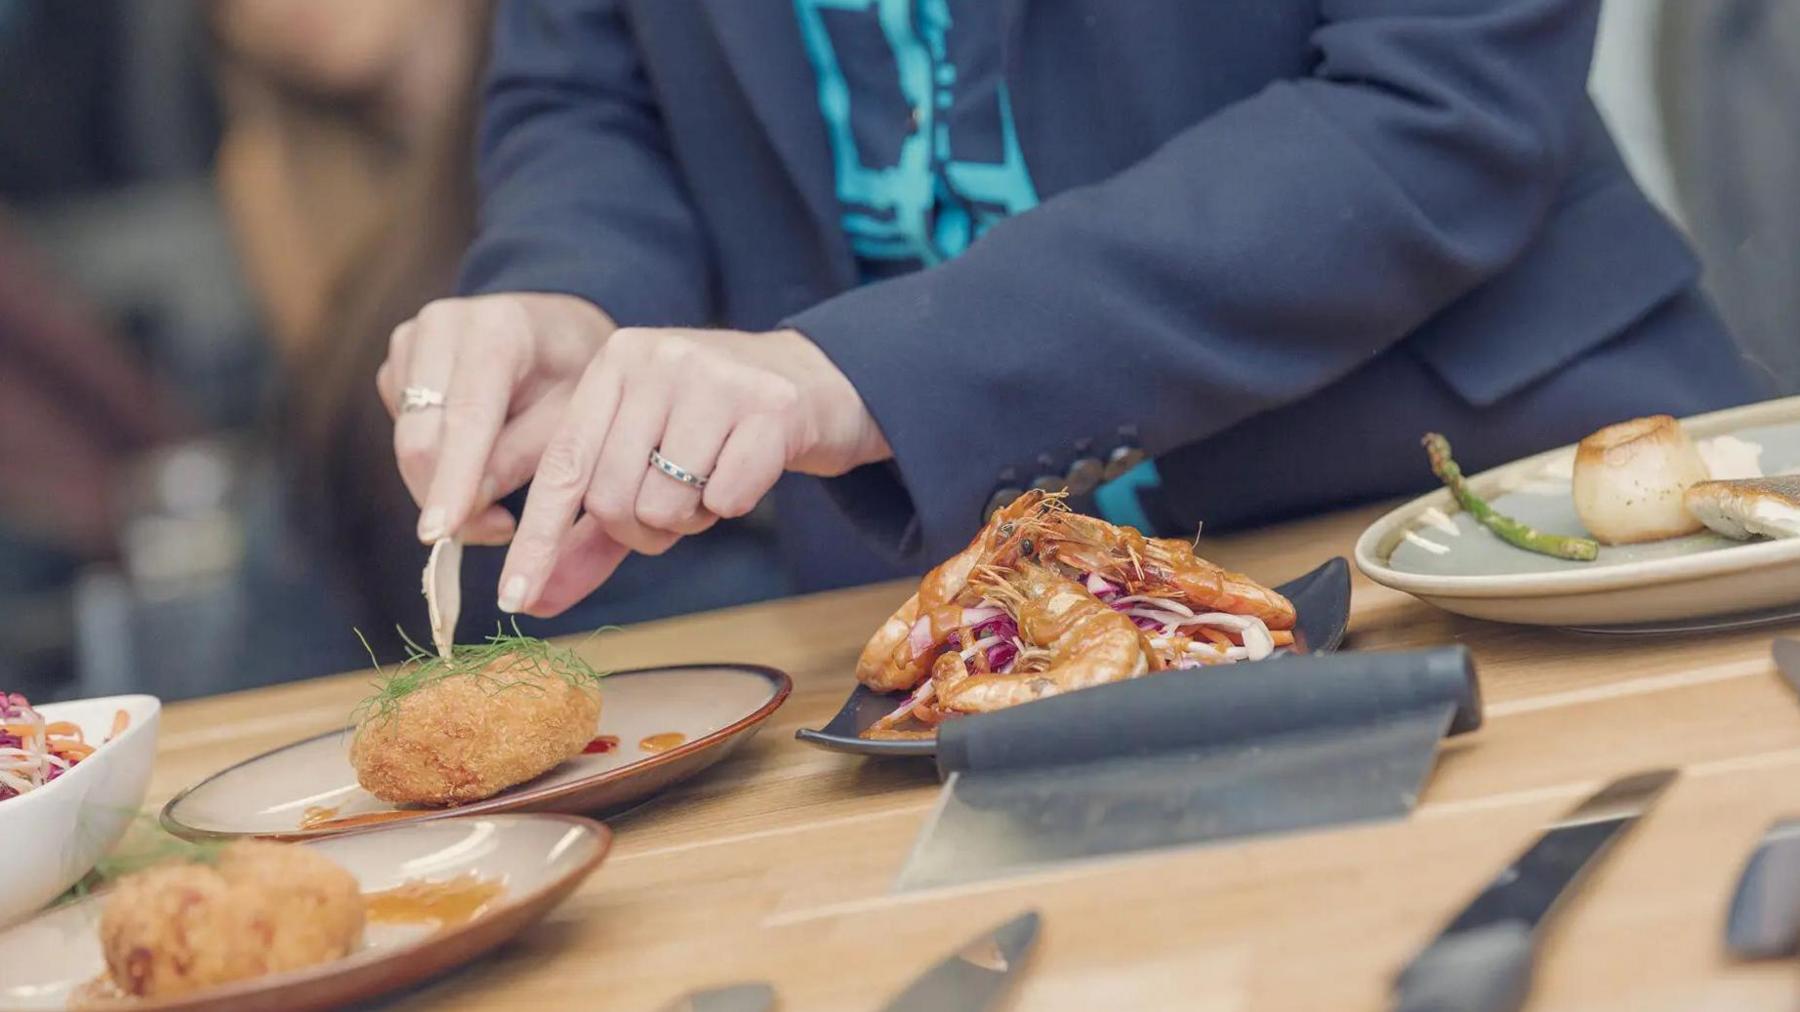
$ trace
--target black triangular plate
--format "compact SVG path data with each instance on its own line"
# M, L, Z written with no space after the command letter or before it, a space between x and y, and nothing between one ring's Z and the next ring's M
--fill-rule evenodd
M1351 585L1349 564L1342 557L1333 558L1304 576L1276 588L1294 603L1298 617L1296 640L1300 652L1325 653L1336 651L1345 636L1349 619ZM903 693L878 693L858 684L838 713L822 729L801 729L796 732L796 739L830 750L859 755L929 757L935 756L937 742L933 739L905 740L871 740L858 737L861 731L897 707L905 697Z

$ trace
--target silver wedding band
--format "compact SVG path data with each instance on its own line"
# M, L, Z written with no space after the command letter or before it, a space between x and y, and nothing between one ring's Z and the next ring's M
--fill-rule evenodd
M419 386L408 386L403 389L400 408L402 413L414 412L441 406L446 402L442 392Z
M669 460L653 448L648 457L650 465L665 475L699 490L706 486L709 477L699 475Z

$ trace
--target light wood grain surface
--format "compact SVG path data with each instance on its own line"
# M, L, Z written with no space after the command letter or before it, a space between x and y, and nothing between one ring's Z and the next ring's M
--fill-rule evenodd
M1554 816L1608 777L1656 765L1681 766L1683 777L1566 908L1547 940L1530 1010L1800 1009L1800 962L1734 964L1721 949L1722 920L1739 868L1773 819L1800 812L1800 703L1773 672L1770 637L1800 634L1795 627L1673 639L1615 639L1488 624L1447 615L1357 577L1349 650L1465 642L1478 657L1488 708L1484 730L1449 744L1416 813L1399 821L1122 858L991 883L896 896L890 886L936 792L930 764L837 756L793 741L796 728L823 725L851 688L850 669L864 638L908 590L892 584L669 620L601 636L585 650L608 668L725 659L776 665L794 675L795 692L754 741L708 773L613 821L618 846L600 872L548 919L496 954L397 1002L401 1008L657 1008L691 989L749 979L773 981L786 1009L872 1009L968 935L1031 905L1044 911L1044 932L1011 1009L1382 1009L1393 972ZM170 706L152 787L153 803L231 762L343 723L367 676L349 675ZM1202 554L1275 583L1347 550L1377 510L1363 510L1201 544Z

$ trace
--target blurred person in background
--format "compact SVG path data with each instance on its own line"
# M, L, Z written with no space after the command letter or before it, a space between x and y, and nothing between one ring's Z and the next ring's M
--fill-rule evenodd
M1800 257L1800 132L1794 128L1793 113L1800 104L1800 5L1787 0L1712 0L1706 3L1663 3L1658 70L1668 156L1689 229L1707 267L1705 280L1723 315L1750 352L1758 376L1773 394L1800 393Z
M424 640L419 574L424 560L404 487L392 466L391 427L371 384L391 331L424 304L453 291L458 260L475 232L474 123L491 6L488 0L396 0L375 4L347 0L216 0L214 21L222 46L228 125L220 156L220 180L241 249L276 336L284 381L282 423L294 520L332 562L332 587L383 658L399 649L397 626ZM784 593L770 534L746 522L696 542L670 560L642 559L583 609L532 632L549 633L731 604ZM501 618L489 594L470 595L463 628L471 635L492 629ZM477 586L495 581L501 554L474 550L465 558L465 578Z
M42 695L61 688L72 679L76 618L68 591L81 568L120 559L119 519L125 511L116 478L142 453L185 432L191 423L118 335L82 308L24 247L0 217L0 668L9 689Z
M154 690L160 669L155 651L141 652L157 626L164 643L189 638L154 602L202 570L188 551L191 530L150 482L163 450L208 431L244 423L255 409L257 357L254 329L211 198L208 168L217 133L200 10L187 2L0 0L0 350L0 686L46 697L103 692L127 682Z
M434 302L395 332L379 378L423 541L451 533L513 544L497 591L503 608L553 615L605 582L628 554L659 554L774 495L794 581L817 588L929 565L958 549L987 511L1030 485L1074 488L1083 506L1163 534L1263 522L1429 486L1417 439L1428 427L1449 430L1471 469L1568 440L1624 416L1705 411L1753 396L1738 350L1695 288L1696 260L1630 179L1586 93L1598 5L1582 0L1294 0L1232 5L863 0L512 0L500 5L481 140L482 226L462 267L459 298ZM530 481L520 519L495 502Z

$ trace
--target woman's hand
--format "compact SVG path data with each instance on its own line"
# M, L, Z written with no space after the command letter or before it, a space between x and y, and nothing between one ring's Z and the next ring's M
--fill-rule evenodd
M395 420L394 447L400 471L413 498L423 507L417 533L427 543L455 533L474 543L503 544L513 535L513 517L496 502L528 481L562 419L582 373L615 326L607 315L580 298L559 294L507 293L434 301L393 332L388 357L376 375L381 397ZM403 392L409 386L443 394L442 406L402 411Z
M603 583L629 549L652 555L663 552L681 536L701 532L720 519L750 512L786 469L828 477L892 455L885 439L851 383L808 338L793 330L764 333L701 330L625 328L613 331L590 361L543 453L502 574L499 605L505 611L558 614ZM707 481L703 490L650 467L651 450Z

